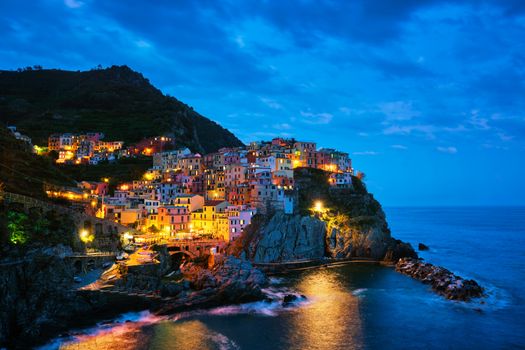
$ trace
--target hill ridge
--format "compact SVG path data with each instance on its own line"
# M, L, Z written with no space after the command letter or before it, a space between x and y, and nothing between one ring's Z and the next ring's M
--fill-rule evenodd
M222 147L239 146L243 143L232 133L215 122L199 114L191 107L173 97L165 95L142 74L124 65L86 71L72 71L57 69L39 69L16 71L0 70L0 121L6 124L16 125L21 132L31 137L36 144L45 144L49 134L56 132L77 132L100 131L105 133L108 140L122 140L128 143L139 142L142 138L162 135L174 137L179 145L188 147L196 152L206 153L215 151Z

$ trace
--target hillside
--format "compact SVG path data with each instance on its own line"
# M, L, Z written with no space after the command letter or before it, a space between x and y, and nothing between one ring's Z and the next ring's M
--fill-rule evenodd
M243 144L233 134L216 123L200 115L190 107L174 98L164 95L140 74L125 66L113 66L109 68L86 71L43 70L17 71L0 71L0 123L16 125L21 132L30 136L35 144L43 145L47 143L47 137L54 132L78 132L101 131L105 133L107 140L122 140L128 143L136 142L145 137L162 135L174 137L179 145L188 147L194 151L208 153L226 146L239 146Z
M43 188L44 181L51 184L71 186L75 185L71 178L63 174L52 162L51 158L42 157L32 154L28 145L21 141L16 140L7 128L0 126L0 180L4 185L4 190L39 198L46 198Z

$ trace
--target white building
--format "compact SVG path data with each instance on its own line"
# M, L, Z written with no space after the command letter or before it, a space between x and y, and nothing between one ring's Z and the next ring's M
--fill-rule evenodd
M244 206L229 206L226 211L228 219L229 227L228 225L229 235L229 240L232 241L238 238L244 231L245 227L251 223L252 218L256 213L258 209Z

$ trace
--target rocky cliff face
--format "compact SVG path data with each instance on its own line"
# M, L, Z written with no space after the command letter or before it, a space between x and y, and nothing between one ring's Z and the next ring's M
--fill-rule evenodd
M233 254L240 255L244 254L255 263L286 262L303 259L338 258L368 258L395 262L402 257L418 257L410 245L392 238L384 213L380 205L366 189L360 180L355 177L353 187L345 189L331 189L328 185L327 173L313 169L300 169L295 172L296 186L298 190L297 196L299 204L295 215L286 215L280 212L269 216L261 216L254 218L252 225L248 226L241 238L231 246L230 250ZM310 209L316 201L322 201L325 208L322 213L314 214Z
M20 260L0 261L0 347L12 340L19 342L37 339L45 332L60 328L69 317L76 312L81 312L88 307L72 293L73 275L73 267L67 263L63 257L64 249L47 248L30 251Z
M261 234L257 236L257 241L252 243L253 247L251 258L256 263L262 263L292 261L302 259L314 259L324 255L325 248L324 239L322 232L326 231L326 224L323 222L312 217L296 215L292 216L281 213L276 213L263 228Z

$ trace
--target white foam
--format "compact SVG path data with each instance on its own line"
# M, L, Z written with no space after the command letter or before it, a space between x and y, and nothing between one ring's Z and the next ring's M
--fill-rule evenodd
M62 345L67 344L76 343L86 339L110 333L117 335L123 334L127 332L132 328L140 327L158 323L167 319L166 317L162 317L151 314L149 311L144 311L140 312L136 312L124 313L108 323L98 323L97 326L76 331L73 331L74 334L66 337L59 337L47 344L38 348L40 350L52 350L59 349Z
M273 285L278 285L283 283L284 282L284 278L280 277L270 277L269 280L270 284Z
M352 295L360 297L362 297L365 292L369 290L366 288L359 288L352 291Z

